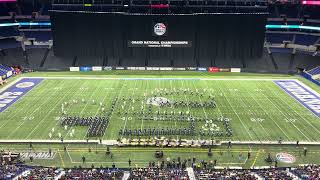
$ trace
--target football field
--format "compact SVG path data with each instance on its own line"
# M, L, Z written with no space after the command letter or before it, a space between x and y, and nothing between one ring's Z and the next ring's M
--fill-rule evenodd
M146 132L150 129L159 129L165 131L160 136L175 138L181 137L185 139L208 139L240 141L276 141L280 139L287 141L295 141L320 142L320 118L280 87L273 79L235 78L218 78L214 79L196 78L162 78L158 77L150 78L115 78L93 77L42 77L40 83L35 86L23 96L0 113L0 140L42 140L59 139L59 133L65 140L83 140L87 139L88 126L61 126L62 119L68 116L85 118L90 117L104 117L108 113L109 121L102 137L89 137L93 139L114 140L120 138L137 138L141 136L145 138L160 135L151 133L146 135L120 133L126 130L135 131L141 130ZM194 134L179 134L171 133L171 129L189 129L191 122L194 127ZM214 102L214 106L204 105ZM170 105L161 105L165 101ZM190 120L191 116L196 120ZM49 134L53 135L49 139Z

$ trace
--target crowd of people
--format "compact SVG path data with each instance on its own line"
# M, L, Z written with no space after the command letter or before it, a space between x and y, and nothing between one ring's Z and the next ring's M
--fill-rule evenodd
M279 168L271 168L269 169L264 169L256 171L257 174L261 177L265 178L267 180L279 179L288 180L295 179L288 173L287 169Z
M102 169L104 168L98 169L81 169L76 168L72 169L65 169L65 170L64 174L60 177L59 176L59 180L69 180L73 179L82 180L100 180L104 179L109 180L117 180L122 179L123 175L123 171L118 169Z
M136 168L138 169L133 169L131 170L129 180L173 180L189 180L189 177L187 172L185 169L175 168L168 169L154 168Z
M25 179L30 180L47 179L54 179L60 174L62 170L54 167L36 167L38 168L33 168L29 171L22 175L20 175L18 179L24 180Z
M320 179L320 166L318 165L307 165L306 166L296 167L298 168L293 168L292 167L291 172L303 180L316 180Z
M195 171L195 175L197 179L201 180L216 179L233 179L250 180L255 180L258 178L249 170L233 170L227 169L229 170L224 169L220 170L210 169L201 169L197 171Z
M11 165L0 165L0 179L3 180L10 180L17 176L28 169L30 169L26 166L25 166L17 164L18 165L15 164Z
M256 169L216 169L209 165L205 166L198 166L191 162L195 161L196 160L191 158L190 160L182 160L178 159L167 161L163 161L158 163L154 162L149 163L148 167L144 168L119 169L114 167L112 168L106 168L102 167L98 168L84 168L78 167L62 169L63 168L49 167L27 166L23 164L0 165L0 180L9 180L14 179L22 180L26 179L30 180L37 179L51 179L68 180L75 179L79 180L108 179L112 179L116 180L121 179L127 174L125 179L136 180L156 180L160 179L173 180L186 180L190 179L187 169L190 163L192 164L195 179L203 180L212 179L243 179L247 180L264 179L268 180L275 179L281 179L290 180L299 178L303 180L318 180L320 176L320 166L316 165L309 165L292 168L278 168Z

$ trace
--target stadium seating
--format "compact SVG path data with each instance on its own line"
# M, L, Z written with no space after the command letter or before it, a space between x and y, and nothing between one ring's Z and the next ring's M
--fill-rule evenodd
M277 34L271 33L273 34L267 34L266 41L271 43L274 44L282 44L284 40L285 41L293 41L293 35L291 34Z
M12 37L19 36L20 34L17 29L16 27L11 26L9 27L0 27L0 37L4 38L5 37Z
M12 68L2 64L0 64L0 76L2 80L4 80L12 76L13 73L13 72ZM10 72L11 71L12 73L8 74L8 72Z
M259 176L264 178L265 180L282 179L290 180L293 179L291 180L295 179L290 175L286 169L267 169L263 170L259 170L255 172L259 175Z
M0 39L0 49L11 49L19 47L21 47L21 42L16 41L16 39L14 38L8 38L4 39Z
M87 180L88 179L121 179L123 176L123 172L122 170L114 169L65 169L64 172L64 174L59 178L60 180L71 179Z
M319 36L305 35L303 35L297 34L295 38L295 42L293 43L301 45L306 45L306 46L315 44L315 43L319 38Z
M292 168L290 171L297 176L303 180L313 180L320 179L320 167L317 165L307 165L305 166L298 167L296 168Z
M51 31L23 31L24 36L29 39L34 39L38 41L48 41L52 39Z
M223 169L225 170L206 169L202 170L195 171L195 172L197 179L201 180L214 179L222 179L220 178L227 179L239 179L254 180L258 178L250 171L248 170L229 170Z
M23 179L53 179L61 173L61 170L57 168L45 168L47 167L41 168L41 167L39 168L34 168L29 171L29 172L22 176Z
M23 172L31 168L26 166L20 165L0 165L0 179L7 180L13 179L15 177L19 175Z
M312 69L307 72L311 75L316 75L320 74L320 66L317 67Z
M131 180L146 179L160 179L179 180L188 180L189 178L186 170L180 169L168 169L150 168L140 168L136 169L132 169L131 172L129 179Z
M122 179L125 173L130 174L124 179L135 180L142 179L146 180L161 179L188 180L191 176L189 177L190 173L194 173L196 179L202 180L213 179L244 179L248 180L263 179L267 180L276 179L282 179L289 180L293 179L312 180L316 180L320 178L320 169L319 165L307 165L289 168L278 168L256 169L219 169L207 168L209 169L195 168L193 172L189 172L185 169L177 168L161 168L157 167L124 169L112 168L114 169L106 168L67 168L65 169L53 167L48 167L28 166L21 164L17 164L13 165L0 165L0 179L8 180L13 178L24 179L58 179L62 180L73 179L83 180L92 179Z

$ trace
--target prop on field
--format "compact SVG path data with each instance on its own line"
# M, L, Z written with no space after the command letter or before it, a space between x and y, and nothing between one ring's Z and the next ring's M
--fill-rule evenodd
M160 138L154 137L152 138L150 137L146 139L142 138L134 139L128 139L124 138L118 140L118 146L122 147L127 146L147 146L166 147L201 147L216 146L221 145L219 141L211 140L194 140L180 139L182 138L176 139L162 137Z
M200 131L200 135L203 136L207 135L208 136L220 136L218 137L224 136L224 135L229 137L232 136L233 132L230 125L230 120L227 118L223 118L223 117L216 120L211 120L213 119L207 120L205 121L205 125L202 126ZM221 128L217 125L219 123L217 122L222 122L225 128L226 132L224 133Z
M162 158L164 154L163 155L163 151L156 151L155 153L155 157L158 158Z

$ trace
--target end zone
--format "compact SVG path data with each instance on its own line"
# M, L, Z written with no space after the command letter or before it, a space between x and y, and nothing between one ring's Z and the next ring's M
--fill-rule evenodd
M43 78L23 78L18 81L0 93L0 113L4 111L13 104L30 91L36 86L42 82Z
M319 117L320 117L320 95L311 90L301 83L296 82L298 81L292 80L275 80L274 82L285 91L292 97L305 107L310 110L313 114Z

